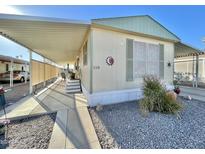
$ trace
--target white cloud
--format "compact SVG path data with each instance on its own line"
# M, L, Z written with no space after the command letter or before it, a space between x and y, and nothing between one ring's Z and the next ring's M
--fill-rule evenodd
M23 13L13 6L4 5L0 5L0 13L9 14L13 14L22 15Z

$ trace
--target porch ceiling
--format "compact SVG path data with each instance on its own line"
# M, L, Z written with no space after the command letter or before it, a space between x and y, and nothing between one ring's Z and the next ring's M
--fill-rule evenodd
M181 57L190 55L195 54L200 54L201 51L200 50L193 47L189 45L185 44L181 42L177 42L179 43L175 43L175 57Z
M84 22L75 20L68 20L52 18L47 18L28 16L10 15L4 14L0 14L0 34L32 50L41 55L54 61L59 64L65 64L69 62L73 62L79 51L90 25L88 22Z

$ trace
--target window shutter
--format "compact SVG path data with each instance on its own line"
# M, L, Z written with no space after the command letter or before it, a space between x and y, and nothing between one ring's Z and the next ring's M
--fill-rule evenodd
M126 42L126 81L133 81L133 40L131 39L127 39Z
M163 44L159 44L160 49L159 60L160 60L159 67L159 72L160 74L159 75L160 79L164 79L164 45Z

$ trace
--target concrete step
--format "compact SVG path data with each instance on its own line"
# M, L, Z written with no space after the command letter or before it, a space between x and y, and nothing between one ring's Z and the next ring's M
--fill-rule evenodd
M79 86L81 84L79 83L67 83L66 86Z
M76 85L68 86L67 84L66 88L67 90L76 89L80 89L80 85Z
M80 83L80 80L68 80L67 83Z
M68 93L80 93L81 91L81 89L75 89L67 90L66 88L65 92Z

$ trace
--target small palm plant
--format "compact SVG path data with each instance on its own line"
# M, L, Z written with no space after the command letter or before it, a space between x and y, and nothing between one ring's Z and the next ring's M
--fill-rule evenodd
M168 113L177 114L180 110L182 107L181 103L180 103L175 99L173 99L173 97L167 94L165 86L162 84L161 84L159 79L153 76L146 76L143 78L144 82L144 89L143 87L144 94L144 98L140 100L140 107L141 111L145 114L152 111L164 113Z

